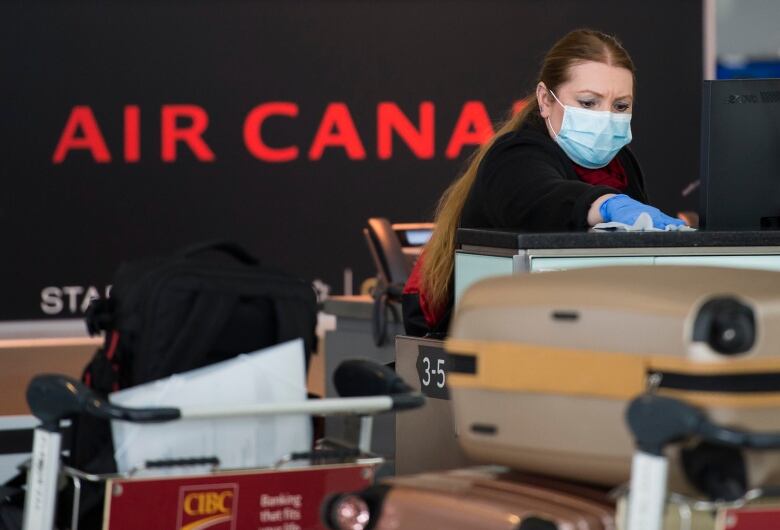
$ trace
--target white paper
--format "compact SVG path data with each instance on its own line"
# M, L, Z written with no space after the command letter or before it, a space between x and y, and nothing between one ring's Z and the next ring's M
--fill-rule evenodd
M593 226L593 229L598 230L640 231L695 231L695 229L685 225L666 225L664 229L654 227L651 216L647 212L642 212L637 218L633 225L618 222L600 223Z
M267 467L283 456L292 452L309 450L311 441L311 423L308 416L297 415L199 420L175 420L169 423L144 425L118 421L112 421L116 460L119 472L124 472L143 467L147 460L194 458L218 456L221 468ZM109 398L114 403L129 407L187 407L300 401L306 399L306 393L303 341L299 339L248 354L244 354L225 361L111 394ZM172 467L167 473L183 472Z

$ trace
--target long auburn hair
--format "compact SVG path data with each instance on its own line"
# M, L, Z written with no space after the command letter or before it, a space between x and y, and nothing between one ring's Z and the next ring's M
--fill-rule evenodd
M425 249L425 255L422 267L422 286L427 300L434 307L443 308L451 294L454 265L455 241L458 224L465 202L477 175L480 164L498 136L518 130L529 117L539 115L539 107L535 92L525 98L525 105L522 110L499 125L495 135L472 154L465 171L443 194L437 206L435 218L435 229ZM591 29L579 29L569 33L555 43L545 56L538 79L549 89L554 91L569 79L569 68L583 62L592 61L625 68L635 74L635 68L630 57L619 41L613 36Z

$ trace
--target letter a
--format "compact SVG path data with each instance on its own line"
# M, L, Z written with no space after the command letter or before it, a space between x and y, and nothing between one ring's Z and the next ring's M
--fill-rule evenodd
M486 110L483 103L478 101L470 101L465 103L454 129L453 133L445 152L445 156L450 159L456 158L461 154L462 148L466 145L480 145L488 140L493 135L493 128Z
M357 131L348 108L344 103L330 103L326 109L309 151L309 160L320 160L326 147L343 147L348 157L353 160L361 160L366 158L366 152Z
M103 136L90 106L75 106L72 110L54 152L52 160L54 164L61 164L71 150L80 149L88 149L96 163L107 163L111 161L111 157ZM84 134L77 136L79 130Z

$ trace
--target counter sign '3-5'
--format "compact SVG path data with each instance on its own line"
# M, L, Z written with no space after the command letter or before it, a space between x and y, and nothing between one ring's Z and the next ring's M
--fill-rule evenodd
M447 364L448 354L441 348L429 347L420 345L416 365L421 391L426 396L437 399L449 399L449 393L446 385L447 375Z

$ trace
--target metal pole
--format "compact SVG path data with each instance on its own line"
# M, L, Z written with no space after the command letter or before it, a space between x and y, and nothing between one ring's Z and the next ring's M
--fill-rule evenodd
M46 427L42 426L35 429L33 444L32 459L28 475L22 530L49 530L53 528L58 488L57 489L60 462L61 436L56 427Z
M324 415L337 415L372 414L392 410L394 405L393 399L388 396L370 396L372 397L332 398L279 403L261 403L235 406L218 406L184 407L180 409L182 419L206 419L243 416L243 417L293 414Z
M664 455L658 456L640 451L636 451L632 461L630 487L628 501L628 517L627 530L663 530L663 523L666 494L668 467L668 460Z
M358 447L362 453L370 453L371 447L373 423L373 416L364 416L360 418L360 431Z

